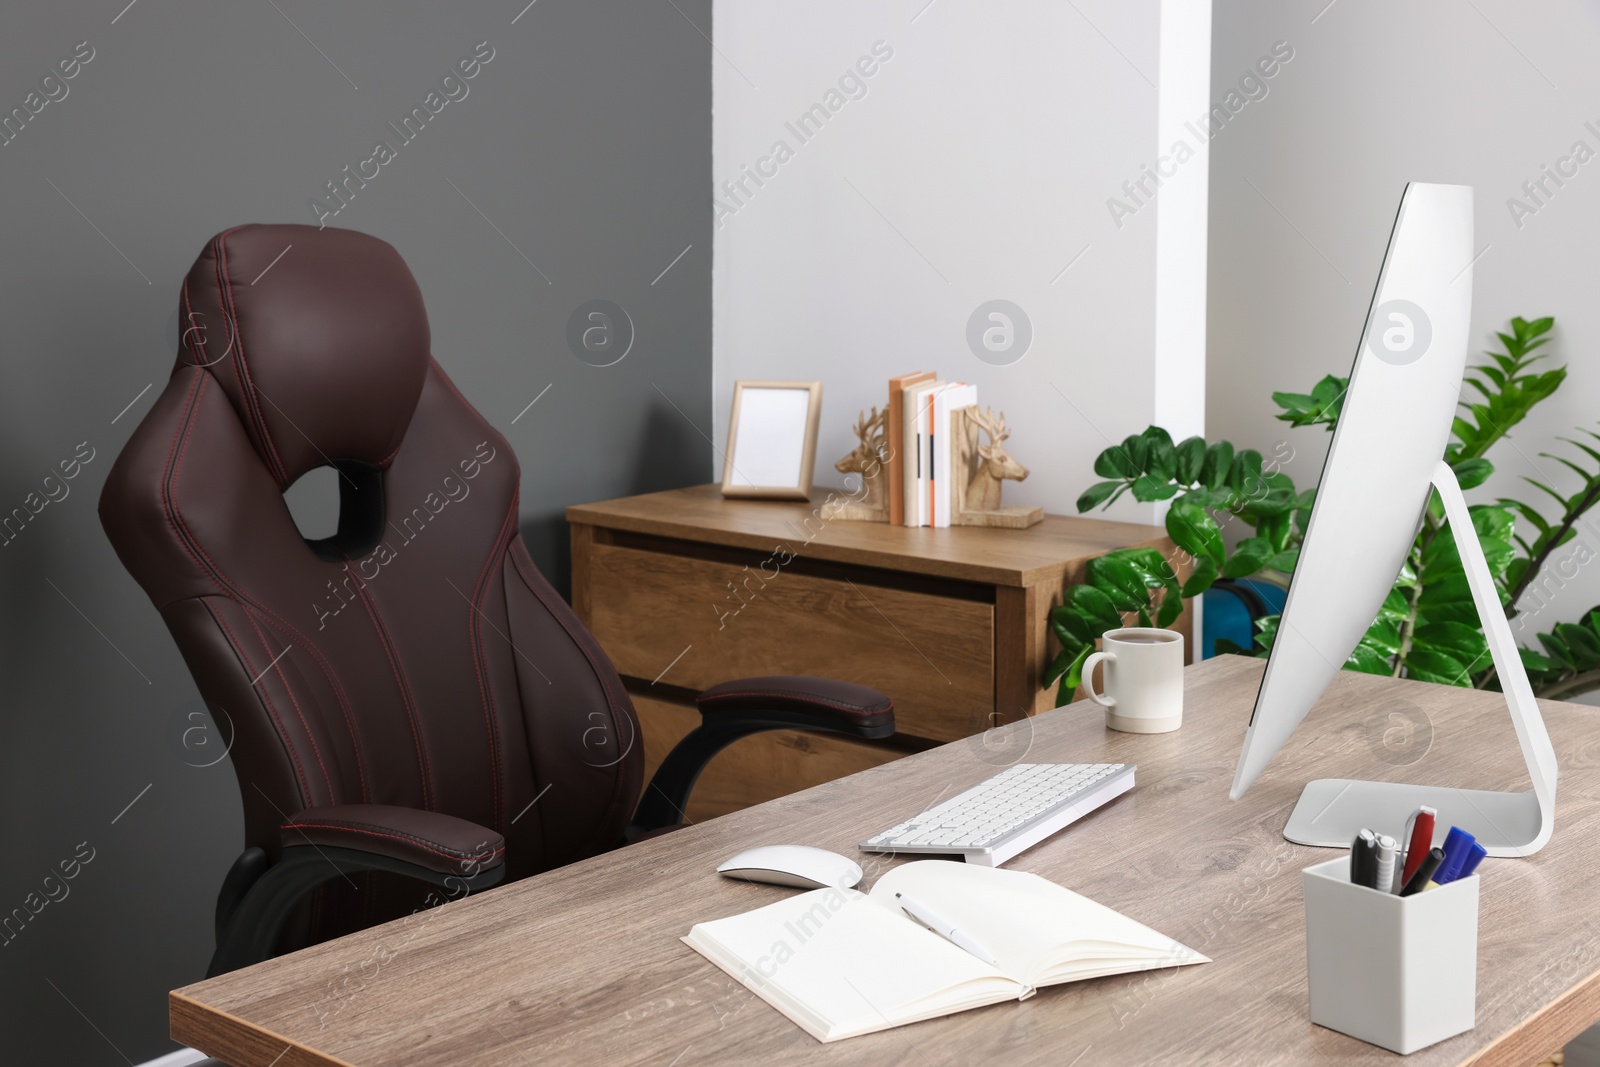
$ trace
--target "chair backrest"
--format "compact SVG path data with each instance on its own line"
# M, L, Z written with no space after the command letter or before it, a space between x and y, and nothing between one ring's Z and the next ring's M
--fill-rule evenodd
M212 238L182 283L180 352L169 383L117 459L99 502L102 522L121 559L158 608L213 714L233 725L232 757L244 803L247 843L278 855L278 824L302 809L330 804L382 803L428 809L475 821L504 835L511 878L570 862L616 844L639 795L643 759L637 720L613 665L528 557L518 526L519 466L511 448L450 382L430 353L429 329L419 288L395 248L364 233L295 225L249 225ZM282 495L296 479L321 465L337 469L341 495L338 533L315 543L301 537Z

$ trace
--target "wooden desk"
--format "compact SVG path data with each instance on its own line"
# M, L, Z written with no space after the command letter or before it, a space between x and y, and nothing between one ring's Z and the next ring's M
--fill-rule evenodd
M980 1062L1058 1067L1145 1064L1395 1064L1393 1054L1308 1023L1301 869L1334 853L1290 844L1279 833L1306 779L1331 773L1495 788L1527 785L1500 696L1343 672L1280 757L1241 802L1226 797L1262 663L1226 656L1189 669L1183 730L1153 737L1109 733L1097 706L1081 703L1008 726L1009 749L964 740L384 926L176 991L171 999L172 1037L241 1067L353 1064L363 1067L526 1067L531 1064L903 1064L909 1067ZM714 865L742 847L771 842L809 843L856 856L869 873L863 889L887 866L855 849L855 843L997 770L1002 751L1034 761L1137 761L1137 789L1009 863L1080 891L1208 954L1213 964L1049 987L1035 997L823 1046L676 939L694 924L772 902L788 891L719 878ZM1600 1017L1600 896L1592 886L1600 851L1600 736L1594 709L1541 701L1562 770L1552 843L1530 860L1485 860L1482 876L1476 1029L1406 1058L1409 1065L1535 1063ZM1408 767L1385 762L1382 738L1394 713L1432 723L1432 751Z
M828 491L814 490L812 504L723 498L714 484L571 507L573 605L623 674L641 719L648 775L669 749L699 721L691 702L695 692L731 678L769 674L813 674L866 684L894 696L898 733L881 744L779 731L741 740L708 767L688 814L697 819L736 810L1052 707L1053 693L1042 688L1042 673L1055 649L1047 614L1092 558L1121 547L1153 546L1171 556L1174 547L1161 527L1053 515L1027 530L913 528L826 518L820 509ZM1175 627L1189 633L1187 610Z

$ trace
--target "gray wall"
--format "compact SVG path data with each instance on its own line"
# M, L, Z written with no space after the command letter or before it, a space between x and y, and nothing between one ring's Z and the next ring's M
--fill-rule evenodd
M1555 438L1600 420L1600 317L1594 249L1600 242L1600 158L1587 161L1534 215L1513 216L1508 199L1527 200L1521 186L1572 152L1577 140L1599 154L1600 98L1600 5L1593 1L1423 0L1399 5L1366 0L1215 0L1212 99L1220 102L1245 71L1278 40L1289 40L1297 55L1271 82L1268 97L1248 103L1212 143L1207 433L1268 454L1281 442L1295 452L1285 469L1302 487L1316 482L1329 437L1322 429L1293 430L1273 418L1272 390L1306 392L1323 374L1348 374L1403 187L1410 180L1470 184L1476 189L1473 354L1478 357L1512 316L1558 318L1550 365L1567 364L1568 382L1491 455L1498 474L1468 498L1482 502L1507 494L1554 508L1521 478L1535 476L1572 492L1577 480L1540 452L1563 450ZM1600 565L1577 566L1578 545L1554 556L1548 572L1566 569L1543 608L1526 598L1514 626L1522 642L1600 603ZM1600 557L1600 536L1590 532L1582 559Z
M244 221L315 222L307 202L427 94L479 41L490 41L495 58L330 224L372 232L396 245L418 278L431 316L434 352L468 397L514 444L524 468L522 524L540 566L565 585L565 504L707 480L711 448L690 421L710 433L710 0L644 5L613 0L550 0L483 3L215 3L120 0L13 7L0 37L0 107L9 110L84 39L95 55L0 153L0 299L6 387L0 391L0 514L20 505L85 440L94 457L0 554L0 672L6 728L0 747L0 915L44 898L45 879L85 841L94 854L0 953L0 1025L6 1062L104 1064L142 1061L167 1051L165 991L200 978L211 947L211 901L242 836L239 802L229 763L201 769L179 739L198 696L156 613L116 560L96 519L96 496L115 455L164 383L175 355L177 283L211 234ZM606 369L584 364L566 348L565 322L579 303L608 298L628 311L638 336L625 360Z

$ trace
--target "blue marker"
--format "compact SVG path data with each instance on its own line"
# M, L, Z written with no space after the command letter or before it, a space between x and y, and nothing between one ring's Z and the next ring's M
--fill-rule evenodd
M1486 849L1474 840L1465 859L1456 874L1456 880L1463 879L1473 874L1481 862L1487 855Z
M1474 836L1458 827L1452 827L1449 832L1442 847L1445 855L1445 859L1433 878L1434 883L1441 886L1458 878L1460 868L1466 861L1472 845L1476 844Z

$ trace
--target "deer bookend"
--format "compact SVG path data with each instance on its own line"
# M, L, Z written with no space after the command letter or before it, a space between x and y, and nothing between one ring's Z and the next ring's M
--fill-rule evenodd
M887 409L881 412L875 406L869 415L860 413L853 431L859 441L854 450L835 464L836 470L842 474L858 473L864 484L859 506L870 509L883 509L887 477L887 473L883 465L888 453L886 437Z
M1002 482L1007 479L1021 481L1028 477L1029 471L1006 453L1001 444L1010 436L1003 412L997 418L992 409L968 408L966 427L969 450L982 457L983 463L973 474L965 492L965 509L973 511L994 511L1000 507ZM988 443L979 445L976 440L980 429L988 435Z

